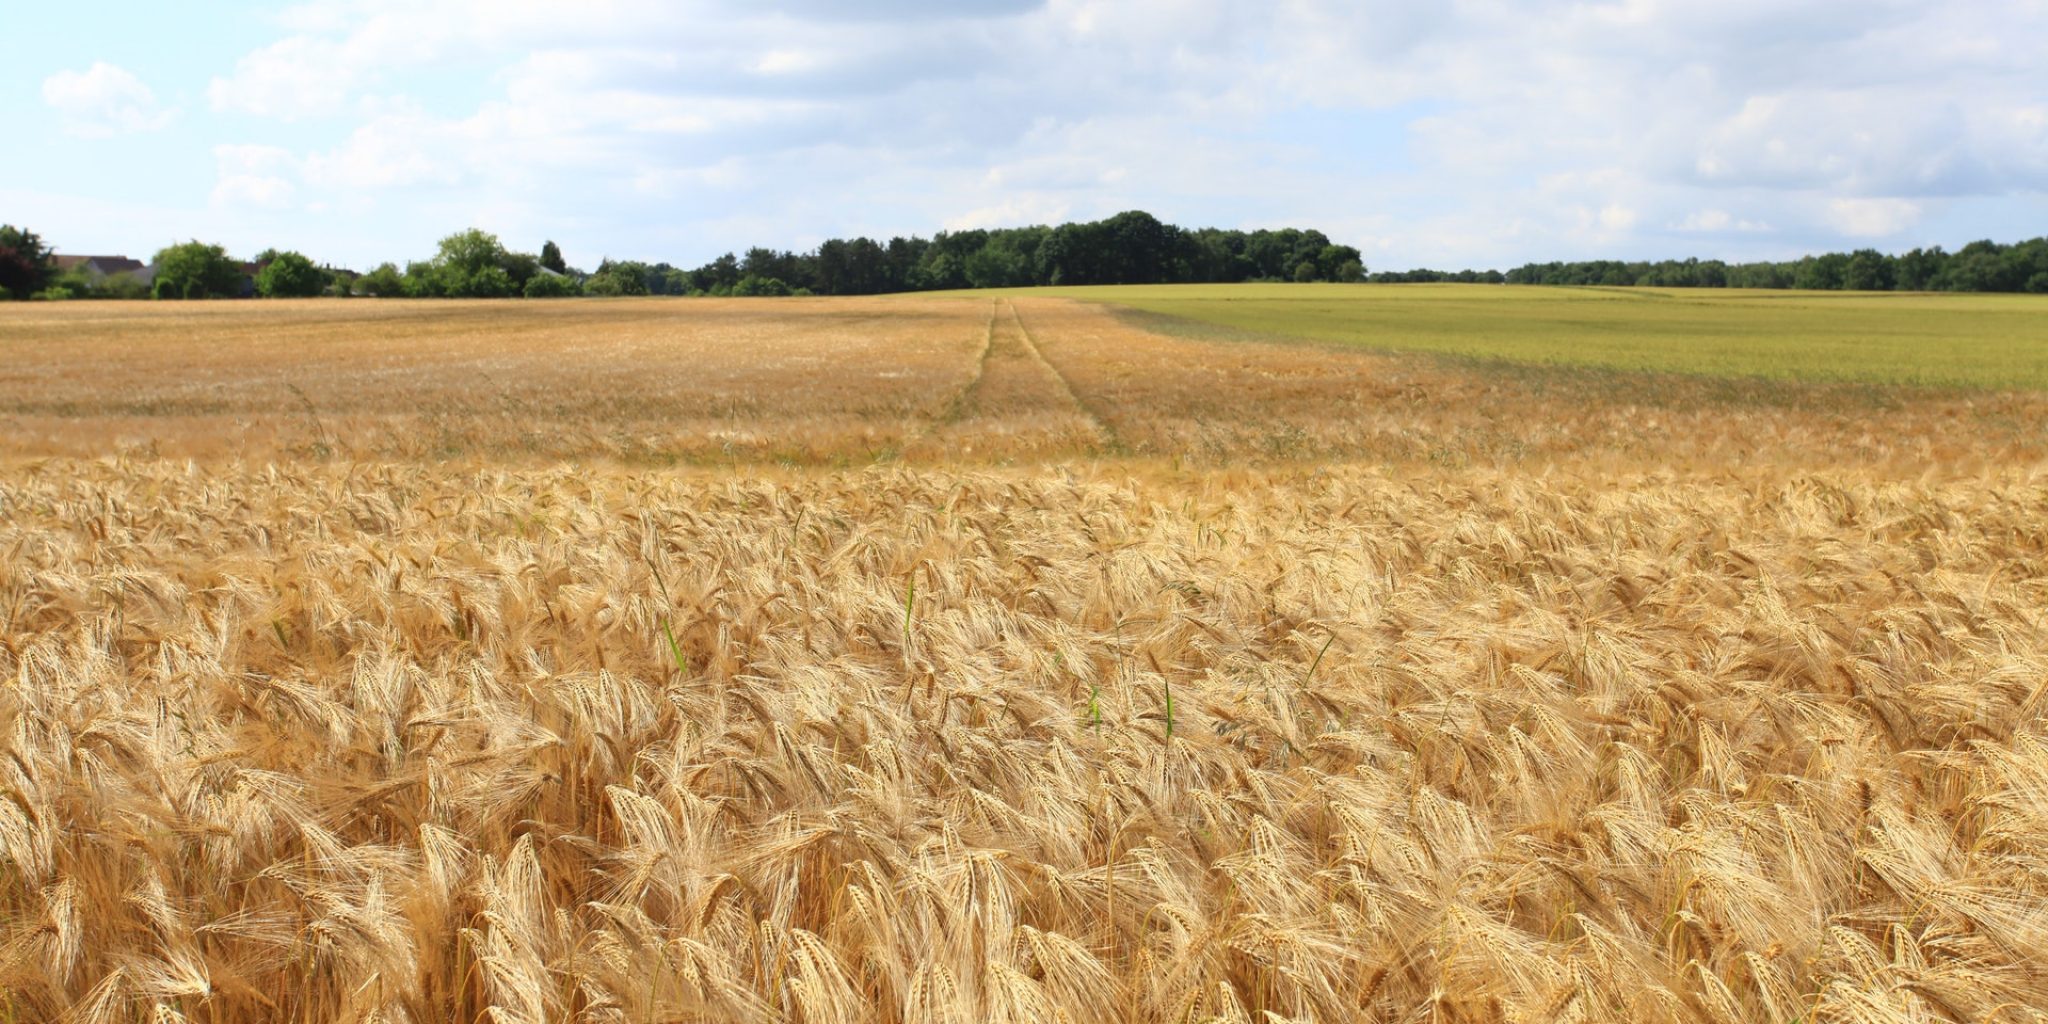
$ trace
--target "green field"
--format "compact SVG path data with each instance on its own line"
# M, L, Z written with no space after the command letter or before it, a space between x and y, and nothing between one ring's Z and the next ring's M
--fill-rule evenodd
M1477 285L1270 285L1095 287L1039 290L1247 332L1474 359L1722 376L1983 388L2048 388L2048 296L1512 287Z

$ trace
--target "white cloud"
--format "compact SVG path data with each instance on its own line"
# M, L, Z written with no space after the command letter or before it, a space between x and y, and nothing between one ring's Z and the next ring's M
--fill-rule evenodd
M308 196L403 223L485 214L574 227L595 249L683 261L749 242L787 246L820 234L901 232L1099 216L1138 206L1189 224L1318 226L1375 253L1379 265L1489 263L1588 256L1777 255L1868 238L1907 240L1954 205L2048 192L2048 106L2034 58L2048 42L2048 11L2035 0L1997 0L1938 8L1906 0L1732 0L1707 6L1667 0L1462 0L1435 6L1380 0L1277 0L1266 6L1219 0L885 0L856 6L817 0L597 0L573 6L538 0L326 0L282 12L279 37L245 55L207 89L216 110L306 123L281 136L237 122L260 147L217 150L216 204L303 214Z
M350 59L347 48L330 41L306 37L289 37L242 57L231 76L214 78L208 88L209 101L215 110L240 112L291 119L306 116L335 113L345 108L368 70Z
M1673 229L1682 232L1715 233L1732 231L1739 232L1766 232L1771 230L1770 223L1735 217L1724 209L1710 208L1693 211L1681 221L1673 225Z
M292 179L297 173L299 162L290 151L274 146L241 144L215 146L213 150L217 169L217 181L211 195L211 202L215 207L244 206L271 209L288 207L298 191Z
M824 64L816 54L800 50L786 49L773 49L762 55L754 65L754 70L760 73L770 75L796 74L815 70Z
M586 12L584 6L550 5L527 0L486 3L481 0L423 3L410 0L345 0L287 10L279 19L295 33L244 55L230 74L213 78L207 91L213 109L291 120L345 113L375 84L408 71L469 59L508 38L538 45L577 37L573 27ZM602 19L609 4L589 4L588 13Z
M480 140L472 127L444 122L413 106L402 106L381 112L354 130L342 143L326 151L309 154L303 162L305 180L314 187L360 191L429 185L454 185L463 179L465 143Z
M1698 211L1690 215L1678 226L1679 230L1692 231L1716 232L1726 230L1731 226L1733 219L1726 211L1714 209Z
M1024 196L1001 203L974 209L946 219L941 226L947 231L959 231L1039 223L1059 223L1069 216L1070 205L1055 198L1039 196Z
M1841 198L1829 202L1827 220L1843 234L1855 238L1875 238L1896 235L1916 222L1922 214L1921 203L1899 198Z
M95 62L85 72L63 71L50 76L42 83L42 95L45 102L64 116L67 132L86 137L110 137L122 134L155 130L167 125L175 113L161 108L152 90L131 72L106 62Z

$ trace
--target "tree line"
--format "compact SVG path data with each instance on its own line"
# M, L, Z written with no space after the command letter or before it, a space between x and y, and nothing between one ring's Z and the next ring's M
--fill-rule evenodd
M830 239L807 253L756 247L742 254L728 253L695 268L606 258L589 275L564 267L550 242L537 261L556 273L536 277L527 257L497 249L495 258L486 252L496 239L475 230L444 241L436 259L407 265L383 264L362 279L361 291L375 295L492 295L527 294L771 296L776 295L856 295L914 291L1043 285L1201 283L1259 280L1361 281L1367 276L1357 248L1335 244L1320 231L1289 228L1248 232L1213 229L1190 230L1163 223L1143 211L1130 211L1100 221L1008 229L941 232L932 237ZM491 271L494 266L507 271L502 281Z
M2048 237L2015 243L1973 242L1952 254L1936 246L1891 256L1869 248L1781 262L1730 263L1718 260L1534 262L1504 273L1494 270L1368 272L1356 248L1334 243L1320 231L1289 228L1251 231L1179 228L1138 210L1095 221L1004 229L940 232L932 237L831 239L804 253L757 247L694 267L605 258L591 273L570 267L552 240L534 254L508 249L496 235L474 228L445 237L428 259L384 263L363 274L317 264L301 252L266 250L247 264L231 258L221 246L193 241L157 251L147 281L126 273L98 276L78 267L59 273L49 247L33 231L0 225L0 298L163 298L347 296L476 298L653 295L853 295L930 290L1051 285L1225 283L1253 281L1456 282L1496 284L2004 292L2048 292Z
M867 238L829 240L807 255L752 249L739 261L738 272L777 279L822 293L841 294L999 287L1116 284L1229 283L1248 281L1360 281L1367 275L1358 249L1334 243L1319 230L1288 228L1252 231L1183 228L1162 222L1144 211L1128 211L1099 221L1005 229L942 232L931 238L892 238L886 245ZM696 272L712 287L731 279L731 263L717 261Z
M1784 262L1731 263L1696 259L1649 262L1600 261L1531 263L1508 272L1503 279L1510 284L1887 291L2015 292L2048 293L2048 238L2036 238L2008 245L1988 240L1971 242L1952 254L1937 246L1891 255L1867 248L1848 253L1830 253Z
M804 253L759 247L724 255L695 268L606 258L590 273L568 266L552 240L536 254L511 250L490 233L473 228L442 239L433 257L404 263L386 262L363 274L318 265L301 253L267 250L246 266L215 245L190 241L157 252L150 281L55 270L48 247L33 233L11 227L0 238L0 287L16 298L206 298L251 293L264 296L360 295L379 297L553 297L579 295L852 295L965 288L1097 284L1224 283L1246 281L1364 281L1368 276L1357 248L1335 244L1321 231L1290 228L1250 231L1181 228L1132 210L1100 221L1006 229L941 232L932 237L831 239Z
M37 233L11 225L0 225L0 300L21 299L57 300L78 298L159 299L225 298L253 294L275 297L308 297L326 294L347 294L348 272L316 265L301 253L267 250L248 263L230 258L223 247L194 241L159 249L146 269L147 278L129 272L98 274L82 266L60 269L54 253Z

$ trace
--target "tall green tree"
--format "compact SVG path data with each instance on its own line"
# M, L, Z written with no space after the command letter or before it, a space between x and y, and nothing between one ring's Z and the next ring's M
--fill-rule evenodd
M1163 279L1174 232L1150 214L1143 211L1125 211L1100 223L1101 258L1100 283L1120 284L1157 282Z
M516 291L522 291L530 280L539 274L542 265L537 257L530 253L516 252L507 252L499 264L508 275Z
M513 281L506 267L508 253L495 234L472 228L443 238L433 261L434 294L453 298L481 298L502 297L515 294Z
M544 241L539 257L539 265L558 274L566 274L567 266L559 248L553 240Z
M396 265L386 261L362 276L357 283L358 288L366 295L383 298L404 296L405 292L404 279Z
M1873 249L1866 248L1851 253L1843 269L1842 286L1845 290L1868 291L1888 291L1893 288L1895 279L1895 265L1892 259Z
M403 295L410 298L426 298L445 297L439 268L431 261L408 261L401 278Z
M584 284L585 293L593 296L608 297L645 295L649 293L650 268L645 264L635 261L612 261L607 259L601 262L598 269Z
M1919 291L1932 289L1949 256L1939 245L1930 249L1916 248L1899 257L1896 263L1896 274L1895 287L1900 290Z
M55 274L55 261L52 251L35 232L12 225L0 225L0 291L17 299L26 299L47 286Z
M1326 244L1318 252L1315 258L1319 280L1342 280L1341 271L1349 264L1362 263L1362 255L1356 247Z
M244 277L241 265L228 257L223 246L192 241L162 249L152 258L156 268L153 289L154 297L161 299L198 299L232 297L242 294Z
M740 262L740 275L764 279L773 278L793 287L799 285L809 286L811 276L796 253L756 247L748 250Z
M329 277L307 257L295 251L274 252L255 277L255 286L259 295L274 298L318 296L325 290Z
M585 295L647 295L651 289L649 281L653 275L653 268L636 260L605 260L598 265L598 269L583 286Z
M1842 288L1844 277L1850 260L1846 254L1832 253L1799 261L1794 276L1794 287L1807 290L1838 290Z
M2004 260L2005 248L1992 240L1979 240L1965 245L1953 255L1945 266L1936 287L1944 290L1982 292L2018 290L2024 280L2011 273L2015 269Z

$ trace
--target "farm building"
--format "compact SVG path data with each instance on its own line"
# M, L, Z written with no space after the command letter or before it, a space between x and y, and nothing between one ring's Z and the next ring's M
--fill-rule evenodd
M117 274L125 273L139 275L150 268L138 260L122 256L84 256L58 255L54 257L59 272L81 269L96 282Z

